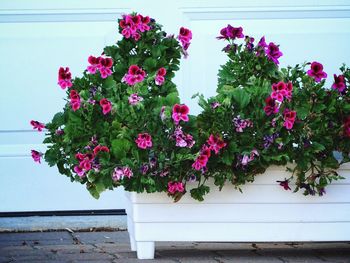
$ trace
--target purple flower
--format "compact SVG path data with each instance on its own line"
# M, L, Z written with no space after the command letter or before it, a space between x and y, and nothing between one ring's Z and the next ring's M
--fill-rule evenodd
M243 28L241 27L236 27L238 28L233 27L230 25L229 25L226 27L221 29L220 32L220 36L217 37L217 39L225 39L229 40L230 39L234 40L236 38L242 38L244 37L243 32Z
M246 45L247 50L252 51L254 47L254 43L253 45L255 39L253 37L245 36L245 40L246 44L245 47Z
M265 135L263 139L264 141L264 148L266 149L270 147L274 142L277 137L278 139L279 133L274 133L271 135Z
M152 157L151 159L150 157L149 164L151 169L155 168L157 164L157 158L156 157Z
M193 141L193 136L192 136L189 134L184 133L181 126L177 126L172 137L176 142L176 146L180 147L184 148L182 147L192 148L192 147L195 143L194 139Z
M210 104L212 109L215 109L221 106L222 105L218 102L213 102Z
M129 104L132 105L137 105L139 102L143 101L143 98L137 95L137 93L133 93L135 94L131 94L128 99Z
M266 54L269 60L273 61L275 64L279 64L279 63L278 59L284 54L279 50L279 46L276 45L272 42L270 42L266 49Z
M241 119L239 114L237 117L233 118L233 123L236 128L236 132L238 132L242 133L245 128L249 127L253 127L253 122L248 119Z
M147 164L145 164L140 167L140 171L143 175L147 174L147 173L149 169L149 165Z

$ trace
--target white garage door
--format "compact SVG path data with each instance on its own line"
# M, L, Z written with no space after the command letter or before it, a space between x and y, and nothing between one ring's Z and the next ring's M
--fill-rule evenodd
M120 37L117 33L117 19L121 14L136 11L155 18L165 26L166 31L177 33L180 26L186 26L194 32L189 59L182 61L181 69L176 79L183 101L192 106L192 112L198 112L199 108L190 98L193 93L201 92L207 96L215 94L218 67L226 61L225 54L219 52L225 44L215 39L220 29L229 23L235 26L243 26L245 33L260 38L264 33L268 41L273 41L279 44L284 56L280 59L282 66L316 60L324 64L326 73L332 76L343 62L350 64L350 1L333 0L315 1L310 0L278 1L225 1L221 0L201 1L163 1L159 0L147 1L75 1L5 0L0 3L0 168L0 212L14 211L65 210L105 209L121 209L125 207L124 195L121 190L103 193L99 201L94 200L80 183L72 184L66 176L59 175L56 169L33 163L29 154L31 148L41 148L42 135L32 131L28 121L32 119L46 122L63 107L63 94L56 84L57 70L60 66L69 66L73 72L81 72L86 66L86 59L91 54L100 54L103 47L112 44Z

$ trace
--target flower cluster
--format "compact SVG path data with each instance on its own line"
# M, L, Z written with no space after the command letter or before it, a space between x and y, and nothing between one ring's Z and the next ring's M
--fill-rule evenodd
M220 39L233 40L237 38L242 38L244 37L243 32L243 28L241 27L233 27L229 24L228 26L221 29L220 32L220 36L217 37L217 39Z
M79 162L79 165L75 165L73 170L79 177L83 177L86 176L86 173L93 169L97 172L100 170L100 165L96 157L99 153L100 152L105 152L109 153L110 152L109 148L105 146L97 145L92 151L84 154L79 152L75 155L76 160ZM92 144L93 144L97 142L92 142ZM87 147L88 149L91 147Z
M136 105L140 102L143 101L143 98L137 95L139 94L136 93L134 93L130 95L128 99L129 104L132 105Z
M283 102L284 98L286 98L289 100L291 99L292 95L293 86L291 82L285 83L281 81L280 82L272 84L272 89L271 98L276 100L280 102Z
M192 148L195 143L195 142L192 135L184 133L181 126L177 126L172 136L171 136L176 142L176 146L180 147L184 148L182 147Z
M285 109L284 114L284 121L283 126L287 128L286 129L290 130L291 128L292 130L296 117L296 111L292 111L288 109Z
M136 65L131 65L128 70L127 74L125 75L123 79L127 84L131 86L135 85L135 84L143 81L146 75L146 72Z
M184 50L186 51L190 45L190 42L192 38L192 34L191 30L188 29L184 27L181 27L180 29L178 38L180 41Z
M89 56L88 61L90 65L87 67L87 71L92 74L94 74L99 70L102 78L104 79L111 75L112 73L111 67L113 66L113 61L111 58L99 57Z
M72 87L71 76L71 72L69 71L69 67L64 68L62 67L59 68L58 77L58 85L63 89Z
M135 15L124 15L122 19L119 22L120 27L122 28L122 35L127 39L132 38L136 41L138 41L141 37L141 33L142 33L151 29L149 25L150 21L150 20L149 16L145 16L145 17L139 14Z
M245 128L249 127L253 127L253 122L251 120L247 119L241 119L240 115L236 116L238 117L233 118L233 123L235 127L236 132L242 133L243 132Z
M183 193L185 189L183 183L181 182L168 182L168 193L172 195L173 195L178 192Z
M71 90L70 91L70 103L73 111L75 111L79 109L81 104L81 99L77 91L73 89Z
M126 178L130 178L134 175L133 174L132 170L128 167L127 166L125 167L115 167L112 175L112 179L115 181L118 181L122 180L125 176Z

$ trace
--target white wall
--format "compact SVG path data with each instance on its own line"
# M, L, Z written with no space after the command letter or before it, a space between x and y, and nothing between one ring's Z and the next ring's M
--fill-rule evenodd
M326 73L331 77L343 62L350 64L350 53L347 48L350 42L350 1L341 0L251 1L198 0L180 1L85 1L81 0L73 1L6 0L0 2L0 180L0 212L13 211L124 208L124 196L121 190L103 193L100 200L95 201L79 183L72 184L65 176L59 175L56 169L33 163L29 154L31 148L41 148L42 135L32 131L29 123L31 119L48 122L53 114L62 108L64 94L56 84L58 66L69 66L74 74L80 74L87 65L86 59L91 54L99 55L104 46L114 43L120 37L117 33L117 19L121 14L136 11L155 18L170 33L177 33L180 26L186 26L193 31L193 40L189 51L190 57L182 62L181 69L176 78L183 101L190 105L193 113L199 112L198 106L190 98L193 93L200 92L208 96L215 94L218 67L226 61L225 55L220 51L226 43L215 39L220 29L229 23L235 26L243 26L245 33L257 37L266 35L267 40L278 43L284 55L280 60L282 65L299 63L316 60L324 64Z

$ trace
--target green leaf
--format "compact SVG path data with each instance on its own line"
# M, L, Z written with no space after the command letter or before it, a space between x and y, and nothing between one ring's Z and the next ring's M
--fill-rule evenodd
M104 82L102 87L104 88L102 89L111 90L115 90L117 85L116 84L116 83L112 76L109 76Z
M232 95L234 99L241 109L245 108L249 103L250 101L250 94L248 93L243 89L238 89L238 88L233 90Z
M131 144L127 139L122 138L120 139L116 139L111 142L112 146L111 151L114 156L118 159L121 159L125 157L127 152L130 150Z
M166 105L170 106L174 106L172 105L179 103L180 101L179 97L178 92L173 92L169 94L168 94L165 99Z

